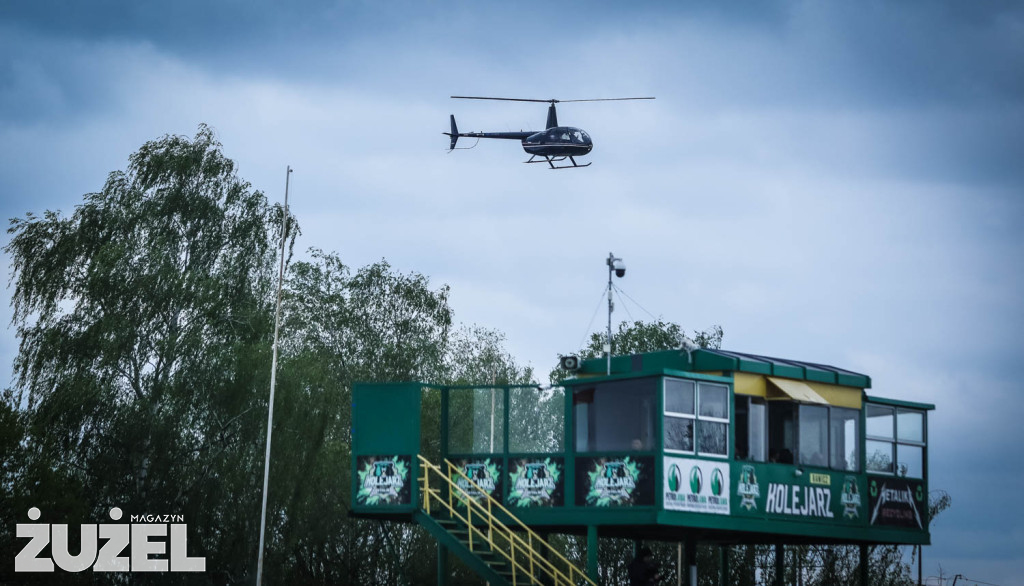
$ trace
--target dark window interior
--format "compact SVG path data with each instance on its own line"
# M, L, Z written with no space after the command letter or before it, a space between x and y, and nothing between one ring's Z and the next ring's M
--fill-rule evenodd
M623 381L609 382L575 390L573 394L575 451L580 452L631 451L648 451L654 449L654 416L656 400L657 379L648 378Z

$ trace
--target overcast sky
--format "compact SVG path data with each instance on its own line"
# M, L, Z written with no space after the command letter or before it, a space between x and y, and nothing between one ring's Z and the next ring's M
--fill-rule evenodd
M925 551L925 576L959 573L992 583L1013 584L1024 574L1024 466L1019 333L1024 323L1024 9L1014 2L752 2L703 4L595 2L203 2L19 2L0 0L0 212L6 218L52 209L68 212L146 141L169 133L193 136L200 122L212 126L243 177L274 200L283 200L285 165L293 166L291 203L304 231L298 246L334 250L354 268L385 258L399 271L427 274L435 286L450 284L457 321L503 330L513 355L544 373L605 319L590 322L606 279L604 259L611 250L629 266L615 319L662 317L692 330L722 325L727 349L830 364L871 375L876 395L937 404L930 420L930 488L950 491L954 506L932 525L933 546ZM588 130L595 142L590 168L555 172L532 164L514 141L483 141L474 149L446 153L449 113L463 130L542 129L544 104L451 101L450 94L569 99L656 95L656 101L561 104L559 121ZM0 339L0 357L9 364L16 343L12 331Z

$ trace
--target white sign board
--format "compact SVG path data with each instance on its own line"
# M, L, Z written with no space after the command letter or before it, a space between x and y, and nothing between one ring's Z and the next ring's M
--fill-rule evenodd
M729 463L688 458L665 457L663 464L664 477L663 482L663 508L667 510L730 515Z

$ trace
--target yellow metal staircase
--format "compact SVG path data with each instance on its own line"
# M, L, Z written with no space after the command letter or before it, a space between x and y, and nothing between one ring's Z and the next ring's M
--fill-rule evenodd
M421 508L415 519L440 541L492 584L559 586L597 585L585 573L552 548L548 543L483 490L457 466L445 459L443 468L419 455L421 474L419 480L422 499ZM454 478L461 479L476 492L476 498L457 484Z

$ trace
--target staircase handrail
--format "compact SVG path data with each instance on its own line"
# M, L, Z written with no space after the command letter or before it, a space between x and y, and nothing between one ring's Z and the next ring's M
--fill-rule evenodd
M422 458L424 466L424 496L428 516L430 497L436 499L438 503L446 508L453 517L459 519L466 525L469 536L469 548L473 551L473 535L476 531L490 546L492 551L500 555L508 561L513 569L513 584L517 584L516 575L516 569L531 577L531 582L535 582L532 572L519 562L515 557L515 544L512 539L514 535L510 529L443 473L440 467L433 464ZM450 502L446 503L441 498L439 490L429 488L429 470L436 472L450 486L449 498L453 490L457 493L459 498L467 503L467 516L463 516ZM478 515L483 515L488 523L488 533L473 525L472 512L475 506L478 510ZM510 553L506 552L494 543L494 527L498 527L498 534L504 536L509 545ZM553 573L546 568L541 568L548 575L558 583L566 583L567 578L560 572ZM530 565L533 567L535 552L530 551ZM528 551L525 546L520 545L520 549Z
M478 513L489 516L488 523L496 525L504 530L513 552L516 544L525 551L530 552L531 567L534 563L540 566L542 571L553 579L576 585L574 580L578 577L590 585L597 586L593 580L544 540L534 531L478 485L457 466L447 459L445 461L449 471L448 475L442 474L440 467L431 463L421 455L417 455L426 467L442 475L449 485L454 488L459 496L467 502L467 510L471 507L476 507ZM485 507L466 491L453 482L450 477L452 470L487 500L487 507ZM492 508L496 507L521 530L528 535L529 540L525 540L493 515ZM568 576L556 565L538 552L533 543L539 543L568 569ZM448 508L453 509L449 502ZM459 515L460 519L467 520Z

